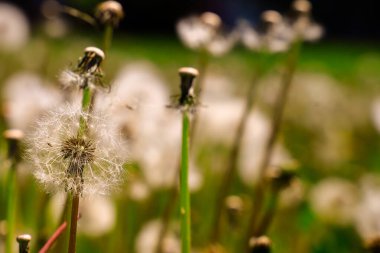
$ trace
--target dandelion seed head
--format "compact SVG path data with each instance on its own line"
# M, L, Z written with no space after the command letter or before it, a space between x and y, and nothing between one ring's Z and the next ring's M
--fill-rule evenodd
M64 191L70 191L74 193L93 194L106 194L118 187L123 179L123 170L122 166L126 156L125 145L118 136L115 128L108 123L107 116L100 113L94 115L83 112L78 108L66 105L47 113L44 117L39 120L27 138L28 149L27 154L34 166L34 174L39 182L50 192ZM85 135L79 135L80 123L80 119L85 119L88 123L88 128Z

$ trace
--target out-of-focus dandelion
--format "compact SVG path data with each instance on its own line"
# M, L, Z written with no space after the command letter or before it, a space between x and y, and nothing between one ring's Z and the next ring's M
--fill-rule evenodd
M145 224L137 236L136 243L136 253L154 253L158 243L158 239L162 224L160 221L154 220ZM163 240L161 252L166 253L178 253L182 252L180 243L179 239L174 232L170 231L165 235Z
M380 223L378 218L380 214L380 205L379 201L380 195L380 177L377 175L372 173L370 174L365 174L360 180L360 199L358 207L355 211L355 227L359 235L369 248L376 246L377 245L367 245L370 244L374 244L380 237Z
M78 227L78 231L83 233L89 236L95 237L99 237L108 233L114 228L116 220L116 213L115 206L111 199L107 198L103 196L96 196L85 199L82 200L80 209L81 217L81 221Z
M292 34L293 38L296 40L300 39L306 41L315 41L319 39L323 36L324 31L321 25L317 24L313 19L311 15L312 5L309 0L294 0L291 7L291 14L286 17L286 22L290 29L289 33Z
M0 50L9 51L16 51L26 44L29 38L30 29L29 26L28 21L24 14L16 7L10 4L6 3L0 3Z
M123 169L122 166L125 159L125 148L115 129L110 126L105 115L93 115L83 111L79 107L67 106L63 106L55 110L49 112L37 122L34 128L34 132L30 134L27 140L28 147L28 156L33 163L35 168L34 174L39 182L50 192L65 191L83 195L92 194L106 194L117 187L122 180ZM85 134L78 134L81 128L80 123L81 118L86 119L88 128Z
M337 178L326 178L313 187L310 194L310 204L312 209L319 218L323 221L331 224L344 226L345 225L352 223L354 218L359 196L357 187L353 184L343 179Z
M109 0L111 1L105 1L99 4L96 9L95 14L95 16L100 23L105 26L104 34L103 39L103 49L107 54L108 52L112 41L113 29L119 25L119 23L124 16L124 14L122 6L119 2Z
M63 98L60 92L45 82L37 74L26 72L20 72L13 75L4 82L4 91L3 95L5 102L5 110L4 114L7 122L10 127L19 129L26 131L34 121L46 111L58 105L62 102Z
M265 52L283 52L289 49L289 45L291 41L291 35L288 30L281 14L276 11L270 10L262 13L261 18L261 24L258 28L253 28L249 23L245 21L241 21L238 27L242 43L249 49L254 51Z
M222 22L220 18L216 13L206 12L198 16L192 16L185 18L181 20L177 23L177 32L183 44L191 49L199 51L204 51L209 54L217 56L222 55L226 53L231 50L237 40L237 36L235 32L227 33L223 31L223 26Z

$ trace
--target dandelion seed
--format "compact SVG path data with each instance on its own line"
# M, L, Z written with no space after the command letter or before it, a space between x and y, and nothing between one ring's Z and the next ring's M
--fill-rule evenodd
M125 159L125 146L117 136L117 132L109 124L106 116L101 114L90 115L79 108L75 108L68 106L64 106L50 112L37 122L34 132L30 134L26 144L29 144L28 156L33 163L35 168L34 174L39 182L49 191L54 192L65 190L77 194L81 193L86 194L105 194L114 189L122 182L123 176L123 170L122 166ZM88 124L88 128L85 134L80 134L80 119L86 118Z

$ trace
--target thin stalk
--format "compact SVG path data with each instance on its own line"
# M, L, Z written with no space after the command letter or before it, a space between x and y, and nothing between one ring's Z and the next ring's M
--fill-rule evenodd
M13 245L16 238L14 235L15 235L15 226L16 204L16 163L14 159L12 159L12 163L8 174L7 183L7 227L6 248L6 253L12 253L13 251Z
M189 118L188 114L185 110L183 113L182 145L181 154L181 160L180 183L180 207L181 229L181 245L182 253L190 253L191 243L191 236L190 205L190 195L188 183L189 158Z
M79 201L80 193L74 193L67 199L71 201L71 213L68 208L67 216L68 214L67 224L69 224L69 234L68 253L75 253L76 247L77 222L79 210ZM82 111L88 112L91 110L92 100L94 97L89 86L85 85L83 89L82 100ZM80 126L78 131L78 135L81 136L86 135L88 128L88 119L81 116L80 120ZM87 82L87 80L84 81Z
M245 239L248 240L252 235L254 233L259 214L262 208L263 198L264 200L265 190L266 186L262 179L269 165L277 138L280 131L284 112L289 92L293 78L295 72L301 46L301 42L297 40L292 47L289 53L287 61L286 68L283 75L281 88L277 96L274 107L273 111L273 115L271 121L271 130L268 139L266 143L263 157L261 163L259 167L259 171L258 182L253 193L253 197L252 200L255 204L251 215L249 220L247 233Z
M70 228L69 245L68 249L68 253L75 253L76 249L76 241L77 227L77 223L79 211L79 195L77 194L73 194L72 199L71 219Z
M260 222L255 230L253 234L253 236L257 237L265 234L271 225L276 212L278 202L279 192L280 191L274 191L270 197L269 200L268 206L265 211L262 218L261 217Z
M106 56L107 56L112 43L113 31L113 26L111 24L107 24L105 27L103 39L103 50Z
M211 232L211 242L216 242L219 240L221 227L221 220L224 208L224 201L231 187L233 180L235 177L238 157L239 157L242 138L246 128L246 124L251 110L253 105L254 99L253 93L258 79L259 79L259 74L256 74L252 83L251 84L247 93L246 101L243 113L240 119L236 133L233 142L231 150L228 161L228 166L223 176L217 195L215 207L215 211L213 224Z

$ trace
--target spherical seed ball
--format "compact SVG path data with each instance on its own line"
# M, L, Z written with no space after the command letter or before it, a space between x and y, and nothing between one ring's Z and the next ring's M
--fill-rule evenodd
M33 130L27 137L27 156L34 166L34 174L37 179L45 188L49 192L69 191L78 194L88 195L93 194L106 194L117 188L123 180L124 170L122 166L126 159L126 145L120 137L115 127L111 125L107 115L99 112L94 112L90 114L83 112L79 106L64 105L49 112L36 123ZM80 123L84 118L87 123L87 129L84 134L79 134L81 127Z

